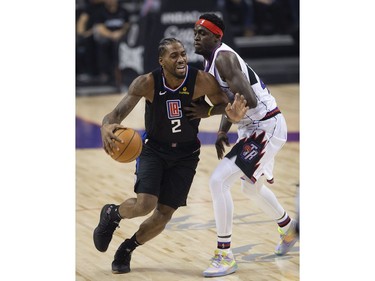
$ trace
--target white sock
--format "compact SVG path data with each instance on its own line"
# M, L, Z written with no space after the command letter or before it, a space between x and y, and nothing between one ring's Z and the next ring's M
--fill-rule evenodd
M287 231L291 225L292 221L292 220L289 216L286 211L285 211L284 215L280 218L276 220L277 223L281 229L284 233L287 232Z

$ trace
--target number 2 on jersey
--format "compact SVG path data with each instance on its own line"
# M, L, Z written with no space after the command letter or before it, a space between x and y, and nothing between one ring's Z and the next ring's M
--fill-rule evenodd
M173 119L175 120L171 120L171 124L173 125L172 129L172 133L176 133L181 132L181 127L180 129L181 124L181 120L179 119Z

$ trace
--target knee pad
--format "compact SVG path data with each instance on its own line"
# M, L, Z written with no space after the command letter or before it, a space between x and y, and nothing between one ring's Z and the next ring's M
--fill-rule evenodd
M213 191L218 188L220 188L223 182L221 175L216 170L211 176L209 182L209 186L211 191Z
M247 180L245 180L241 178L241 191L246 195L249 197L252 197L258 193L263 183L261 180L258 180L254 183Z
M242 172L241 171L234 163L234 159L235 158L231 159L224 158L215 169L212 174L209 181L209 184L211 192L213 192L217 191L222 192L229 191L231 185L236 181L237 181L240 176Z

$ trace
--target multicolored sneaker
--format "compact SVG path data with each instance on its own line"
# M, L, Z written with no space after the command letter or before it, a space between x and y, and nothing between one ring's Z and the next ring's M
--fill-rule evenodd
M117 227L119 227L120 218L114 218L113 211L117 206L113 204L107 204L102 208L100 216L99 224L95 229L93 234L93 238L96 249L101 252L105 252L108 248L108 247L113 235L113 233Z
M216 249L214 253L214 257L212 258L211 259L211 265L203 272L203 276L206 277L213 277L224 276L235 272L236 271L238 267L231 250L224 250Z
M296 221L293 220L288 230L284 233L279 226L278 230L280 234L281 241L279 243L276 247L275 252L276 255L284 255L290 251L290 250L298 240L298 235L296 231Z

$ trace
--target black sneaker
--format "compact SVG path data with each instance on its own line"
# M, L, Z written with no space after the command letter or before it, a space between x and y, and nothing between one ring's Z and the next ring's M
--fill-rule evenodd
M114 260L112 263L112 273L117 274L121 274L130 272L130 263L132 252L133 251L125 247L126 240L127 241L131 239L126 239L120 246L116 252L115 257L114 255Z
M108 247L113 235L113 233L117 227L119 227L120 218L113 218L112 211L117 205L111 204L107 204L102 208L100 216L99 224L95 229L93 234L93 238L96 249L101 252L105 252L108 248Z

